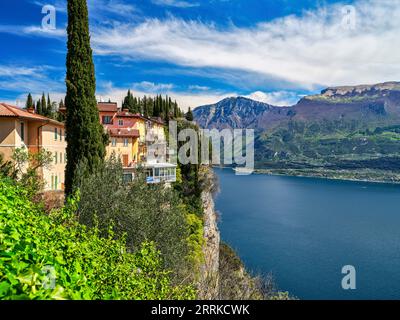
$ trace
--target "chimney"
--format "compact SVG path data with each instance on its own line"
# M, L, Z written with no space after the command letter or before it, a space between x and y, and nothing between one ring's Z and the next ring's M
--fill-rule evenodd
M123 108L122 111L125 112L129 112L129 109L125 108Z
M35 109L33 107L29 107L28 109L27 107L27 112L31 113L32 114L36 113L35 112Z

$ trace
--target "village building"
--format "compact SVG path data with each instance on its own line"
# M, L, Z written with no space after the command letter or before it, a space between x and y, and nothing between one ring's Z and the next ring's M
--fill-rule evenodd
M163 182L170 183L176 181L176 165L168 163L168 150L163 121L158 118L147 118L140 114L135 114L126 109L119 109L117 103L107 102L98 102L98 108L100 121L110 138L110 142L106 147L106 151L108 158L113 153L121 159L124 171L124 178L127 182L133 180L135 171L140 166L145 169L148 183L158 183Z
M40 168L38 173L43 179L45 183L44 191L57 190L64 190L66 155L65 125L62 123L35 113L33 108L26 110L4 103L0 103L0 151L5 161L10 161L16 148L26 148L28 152L38 152L43 149L52 153L53 161L50 166L44 168Z

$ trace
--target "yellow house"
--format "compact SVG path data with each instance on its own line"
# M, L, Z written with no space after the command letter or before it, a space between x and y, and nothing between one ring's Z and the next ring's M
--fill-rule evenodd
M176 165L167 163L167 144L164 129L164 124L160 118L148 118L138 114L134 114L125 109L119 109L116 102L99 102L98 107L100 119L105 131L109 134L110 140L109 144L106 148L108 158L114 153L117 157L121 158L124 170L124 181L133 181L137 165L143 165L146 171L147 179L147 183L158 183L162 182L171 183L176 181Z
M45 191L54 190L64 190L66 155L65 129L64 124L54 120L34 113L33 109L26 111L14 106L9 105L4 103L0 103L0 153L2 153L5 161L10 160L15 149L20 148L26 148L30 152L37 152L42 149L51 152L54 160L49 168L40 168L39 174L44 179L45 185Z
M123 165L123 167L131 167L138 163L139 145L139 131L135 129L126 128L116 129L112 128L107 130L110 137L110 142L106 149L107 157L109 157L114 153L115 155L120 157Z

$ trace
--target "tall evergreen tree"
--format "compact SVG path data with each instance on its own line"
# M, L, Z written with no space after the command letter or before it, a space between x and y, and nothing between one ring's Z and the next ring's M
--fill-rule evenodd
M25 108L28 109L34 107L34 104L31 93L29 93L27 97Z
M168 125L170 118L170 97L169 99L167 95L166 97L165 108L165 114L164 119Z
M144 107L143 111L143 115L146 117L149 117L149 104L146 104Z
M193 115L191 108L189 107L188 111L185 116L186 120L191 121L193 121L194 118Z
M36 113L38 114L42 114L41 100L39 98L36 103Z
M160 101L158 94L155 100L155 104L154 106L153 115L154 117L158 117L160 114L160 103L159 99Z
M84 163L86 166L87 173L93 173L103 161L105 154L105 137L102 125L100 124L95 93L96 86L95 81L95 73L90 42L88 15L88 10L86 0L68 0L68 21L67 34L68 34L66 67L67 67L66 77L67 95L66 93L65 103L67 110L66 122L67 140L67 159L65 183L65 190L67 195L71 194L75 188L79 178L77 170L80 163Z
M41 113L39 114L43 115L47 114L47 104L44 92L42 93L41 104Z
M65 120L65 114L61 112L60 113L60 109L64 109L64 104L63 99L61 99L58 105L58 111L57 109L56 115L55 117L57 121L64 122Z
M139 113L144 113L144 111L147 107L148 100L146 96L144 96L143 99L143 105L141 109L140 108Z
M51 102L49 94L48 93L47 101L47 105L46 116L51 117L52 117L53 113L52 103Z

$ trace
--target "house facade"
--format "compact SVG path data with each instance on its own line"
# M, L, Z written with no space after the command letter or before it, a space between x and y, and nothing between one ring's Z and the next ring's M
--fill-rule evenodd
M38 173L44 180L45 184L44 191L57 190L64 190L66 155L65 124L34 113L34 109L26 110L0 102L0 152L3 156L5 161L11 160L14 151L18 148L25 148L30 152L34 153L44 149L52 154L53 160L51 164L48 168L40 168Z
M145 168L149 183L172 182L176 182L176 166L167 162L167 143L164 130L164 123L159 119L147 118L139 114L134 114L125 109L119 109L117 103L103 102L98 103L99 117L105 131L109 134L110 140L109 145L106 147L107 157L114 153L121 159L124 170L124 176L125 180L129 181L133 179L135 170L139 165Z

